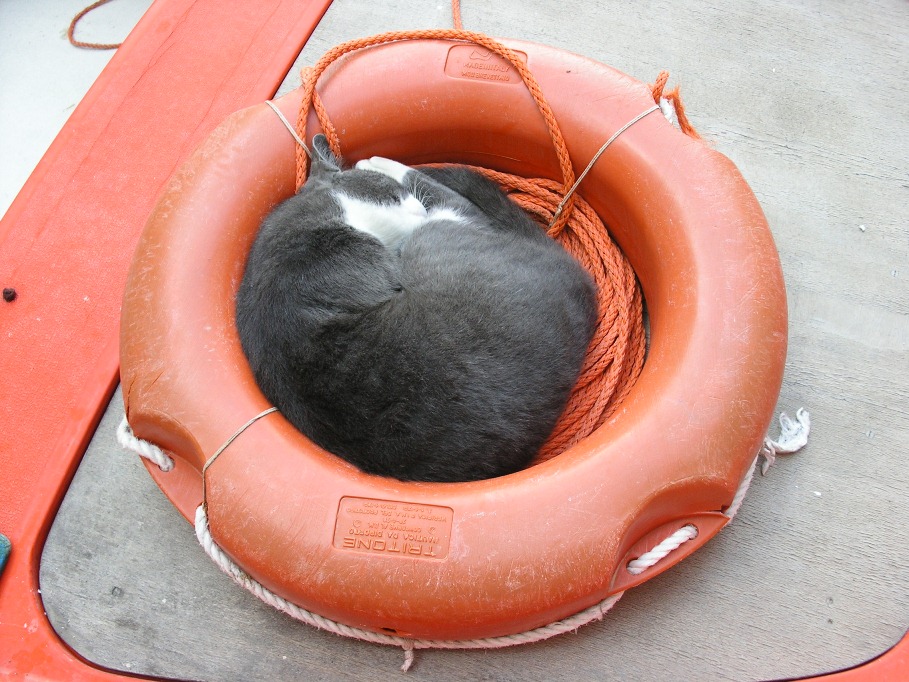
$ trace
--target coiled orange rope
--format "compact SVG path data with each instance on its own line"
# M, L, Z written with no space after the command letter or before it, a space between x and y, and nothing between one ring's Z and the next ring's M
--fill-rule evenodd
M555 239L589 271L597 285L599 310L598 321L580 376L561 418L534 463L550 459L590 434L609 419L634 385L643 366L646 340L644 331L641 290L631 267L590 205L581 196L568 192L575 180L575 175L561 130L533 75L512 50L485 35L461 29L458 0L453 0L454 24L459 28L386 33L341 44L326 53L314 67L303 70L303 94L297 125L298 135L305 140L307 115L313 109L334 153L342 157L339 138L317 93L316 86L326 68L343 55L353 51L390 42L426 39L445 40L475 43L506 59L521 75L549 130L560 165L562 182L538 178L526 178L483 168L474 169L496 182ZM303 148L297 147L297 188L301 187L307 177L308 159ZM667 97L675 104L680 123L684 120L689 135L698 136L686 119L677 89ZM668 74L663 72L652 89L655 103L660 103ZM556 210L564 200L562 211Z

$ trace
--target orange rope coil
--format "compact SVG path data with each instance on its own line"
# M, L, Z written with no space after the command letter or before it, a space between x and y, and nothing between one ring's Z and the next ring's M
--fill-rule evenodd
M575 175L562 132L534 76L513 51L486 35L457 29L391 32L347 42L330 49L314 66L302 70L303 91L297 124L299 137L306 140L306 121L312 107L334 153L342 157L340 140L316 91L318 80L328 66L343 55L360 49L398 41L428 39L470 42L477 44L504 58L518 71L537 105L550 133L561 170L562 183L540 178L531 179L477 167L472 168L494 181L587 269L596 282L599 308L597 325L580 376L558 424L533 463L547 461L587 436L608 420L636 382L644 362L646 340L644 331L641 290L631 266L609 235L607 228L586 201L577 194L570 194L560 214L556 209L574 184ZM654 102L666 97L674 104L683 133L700 139L685 116L677 88L667 95L662 94L669 74L663 71L652 88ZM299 190L308 174L308 158L304 149L299 146L296 151L296 181ZM460 26L459 13L454 11L455 25Z

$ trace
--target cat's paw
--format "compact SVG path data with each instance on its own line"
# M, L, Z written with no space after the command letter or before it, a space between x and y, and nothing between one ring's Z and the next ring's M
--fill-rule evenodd
M375 156L370 158L361 160L354 165L358 170L372 170L383 174L395 180L401 185L406 174L413 169L396 161L382 157Z

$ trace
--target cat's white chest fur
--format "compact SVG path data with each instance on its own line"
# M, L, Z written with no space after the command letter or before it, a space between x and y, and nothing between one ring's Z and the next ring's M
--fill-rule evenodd
M436 220L463 221L463 216L448 208L435 208L428 211L416 197L408 196L398 204L378 204L349 196L341 192L335 192L334 197L343 211L345 222L352 227L375 237L388 247L395 248L409 235L427 223ZM395 161L381 157L374 157L357 162L356 167L361 170L370 170L379 172L396 180L399 184L403 184L404 175L412 169Z
M375 237L388 247L395 247L407 236L426 222L427 212L423 205L414 197L408 197L399 204L388 205L378 204L348 196L337 191L334 196L343 212L345 222L352 227Z

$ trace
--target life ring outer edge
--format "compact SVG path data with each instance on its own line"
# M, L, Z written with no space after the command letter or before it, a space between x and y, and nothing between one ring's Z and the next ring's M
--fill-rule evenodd
M242 434L209 470L208 484L211 531L221 547L265 586L303 607L350 625L433 639L493 636L526 630L583 609L609 593L618 562L630 545L672 519L718 511L730 501L772 418L785 360L785 296L778 259L760 207L732 164L654 117L629 130L581 187L604 214L636 268L643 265L641 279L654 313L654 346L639 385L608 425L565 455L510 477L469 484L409 484L365 475L308 443L279 415L269 416ZM269 405L255 387L232 327L232 299L257 222L275 200L292 192L293 141L264 104L232 116L177 174L151 217L132 266L123 310L122 363L124 394L134 433L169 448L196 470L238 425ZM476 83L425 72L447 59L451 46L428 41L363 51L335 70L321 94L352 158L379 152L410 162L429 160L407 147L426 144L427 135L403 144L399 130L381 139L375 126L357 134L365 110L377 121L388 121L379 102L369 110L356 100L371 97L357 63L385 73L399 109L426 117L464 114L444 95L438 96L443 114L421 103L456 82L472 99L495 96L496 111L508 110L508 120L462 144L476 150L456 160L520 157L521 148L495 153L496 138L525 118L529 130L541 131L519 90L507 84ZM382 500L453 509L447 557L443 560L347 552L332 545L342 499ZM644 102L646 87L611 69L551 48L519 43L555 108L566 64L577 71L571 87L579 81L622 105L605 113L604 131ZM635 232L653 221L635 202L643 195L659 210L680 210L678 232L636 247ZM676 191L663 196L657 191L669 174L678 185L678 161L690 158L701 177L691 203ZM574 157L582 157L604 133L576 140L571 111L558 110ZM674 456L657 464L648 461L641 428L654 433L654 448L677 446ZM675 155L659 173L634 174L656 152ZM687 284L652 260L677 259L695 281ZM707 276L728 277L742 291L705 291ZM704 204L714 203L707 237L695 229ZM732 240L727 248L698 251L716 233ZM721 365L743 363L732 350L740 346L749 366L738 373ZM292 120L298 92L278 103ZM625 452L630 460L624 473L606 478ZM672 367L707 363L708 370L678 373ZM553 173L543 152L534 155L540 171ZM170 473L154 476L165 491L174 485ZM419 585L448 585L428 595L413 590ZM713 368L706 357L712 344L719 349ZM257 189L251 206L247 195L237 187ZM666 401L677 401L687 400L667 413ZM713 310L729 306L739 318ZM678 385L693 379L699 392ZM439 143L446 150L458 141L446 139ZM744 253L739 269L730 258ZM625 507L613 516L609 504ZM365 586L362 574L376 573Z

